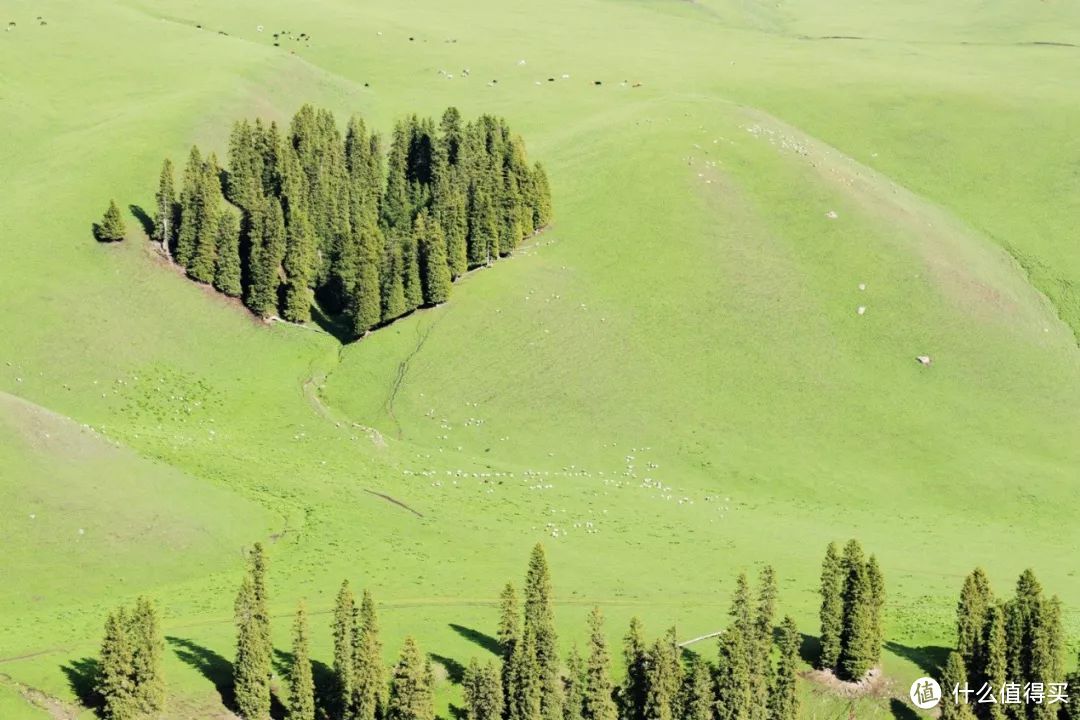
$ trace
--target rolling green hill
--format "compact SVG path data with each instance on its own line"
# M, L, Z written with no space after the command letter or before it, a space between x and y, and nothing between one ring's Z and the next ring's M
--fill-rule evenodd
M566 642L583 637L588 608L603 604L613 640L638 613L652 634L675 622L682 638L721 628L736 572L772 562L781 578L780 608L815 633L817 571L826 542L856 536L881 560L889 584L887 669L900 696L938 646L947 644L962 574L982 563L1003 593L1027 565L1066 603L1065 627L1080 638L1080 586L1071 557L1080 537L1070 526L1080 455L1080 257L1074 230L1080 203L1076 123L1080 14L1066 2L916 3L559 0L543 3L254 2L14 0L0 21L17 23L0 37L1 202L0 207L0 539L0 717L45 717L24 698L53 698L52 713L73 713L107 608L147 592L165 609L171 718L222 716L218 683L233 652L232 605L244 543L268 542L276 641L287 646L287 616L303 596L313 611L316 659L330 662L329 605L342 577L374 590L386 628L388 660L408 631L447 666L484 653L471 632L494 633L498 589L523 573L528 548L544 540L553 568L559 625ZM288 118L304 101L363 116L385 134L404 113L438 114L445 106L504 115L551 174L555 224L496 268L461 279L447 305L418 313L345 348L317 328L261 324L241 307L184 279L150 252L136 216L127 213L128 242L101 247L89 233L110 198L149 210L162 155L181 161L191 143L221 152L235 117ZM835 700L806 683L807 716L835 716ZM273 31L308 32L312 42L273 44ZM890 715L885 698L867 699L862 714ZM440 702L457 702L457 688L441 675Z

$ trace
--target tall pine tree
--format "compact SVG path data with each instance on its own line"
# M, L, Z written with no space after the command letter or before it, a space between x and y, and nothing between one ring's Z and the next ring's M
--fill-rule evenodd
M353 617L356 610L355 597L346 579L342 584L336 597L333 613L333 671L335 683L333 693L335 708L339 717L345 717L351 706L355 669L354 646L354 622Z
M559 660L557 652L557 641L551 595L551 580L543 545L537 544L532 551L525 583L524 628L532 632L536 642L536 661L540 679L541 715L544 720L561 720L561 690L559 676Z
M130 623L126 610L121 608L107 616L99 663L99 669L95 687L96 691L104 700L103 708L104 716L110 720L128 720L137 716L139 708L134 677L134 646L129 630Z
M769 720L797 720L799 713L799 702L796 685L799 659L800 636L795 623L791 616L786 616L782 624L779 637L780 657L770 690L767 704Z
M498 672L490 662L482 665L473 657L465 671L462 682L466 716L466 720L502 720L503 716L504 704L501 685Z
M621 716L624 720L644 720L646 709L646 699L648 692L648 650L641 621L636 616L631 619L628 632L624 639L623 648L624 661L626 668L626 678L620 694Z
M292 658L288 680L289 688L287 720L315 720L314 686L309 647L306 608L302 602L298 609L294 623L293 630Z
M582 716L586 720L615 720L618 716L617 708L612 698L613 686L610 674L610 658L603 630L603 617L600 607L595 607L589 615L589 652L585 669L585 693Z
M843 571L839 552L835 542L829 542L822 568L820 590L821 594L820 623L820 635L821 651L818 663L819 669L836 669L840 656L844 614L843 591Z
M153 239L160 244L162 251L166 257L171 258L171 249L176 231L177 203L175 187L175 174L172 162L169 158L165 158L163 162L159 177L159 184L155 197L156 205L153 230Z
M421 653L414 639L410 636L405 639L402 651L391 678L389 700L385 720L434 720L435 716L433 700L433 673L430 663Z
M844 610L840 657L838 665L838 674L842 679L853 681L861 679L877 660L873 655L874 636L872 606L872 592L862 548L856 540L852 540L845 546L842 562L844 578L843 605Z
M132 648L132 662L135 703L140 712L145 715L153 715L161 712L165 703L165 684L162 672L162 657L164 650L164 640L162 635L160 618L155 604L146 597L140 597L137 601L131 617L130 637Z

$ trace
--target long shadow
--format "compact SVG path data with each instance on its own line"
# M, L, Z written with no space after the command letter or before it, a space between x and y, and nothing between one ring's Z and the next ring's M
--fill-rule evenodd
M920 720L920 715L915 710L898 698L891 698L889 703L890 709L895 720Z
M316 660L312 660L312 670L315 687L316 703L318 707L325 708L333 707L336 679L332 668L323 662Z
M336 686L336 680L333 670L323 662L311 659L313 681L315 686L315 695L317 707L331 707L336 698L334 694ZM293 653L275 648L272 661L274 672L282 679L288 678L294 659Z
M146 213L144 209L139 206L131 203L128 207L130 211L140 224L143 230L148 237L153 237L154 223L151 217Z
M96 658L86 657L72 661L66 665L61 665L61 669L64 674L73 693L84 707L92 709L100 716L103 705L103 699L97 692L95 687L100 671L100 663Z
M444 666L447 672L448 677L453 684L461 684L464 676L465 668L460 662L451 658L433 653L428 653L431 660Z
M679 649L682 660L686 663L689 664L693 662L702 655L699 652L688 646L685 646Z
M942 670L952 649L946 647L929 645L920 647L910 647L889 641L884 643L884 648L895 655L902 657L916 664L923 672L932 677L939 677Z
M800 658L805 662L813 667L817 667L821 652L821 643L818 637L802 633L799 650Z
M466 639L493 654L497 656L502 655L502 649L501 645L497 639L487 634L469 627L462 626L454 623L449 623L450 628Z
M452 720L466 720L467 716L467 711L463 708L450 703L448 707Z
M321 329L335 338L343 345L351 343L356 339L351 330L344 323L328 314L318 303L313 303L311 309L312 319Z
M233 683L233 668L231 662L216 652L187 639L167 635L166 640L181 661L199 671L204 677L212 682L220 696L222 704L231 711L236 712L235 699L235 691Z

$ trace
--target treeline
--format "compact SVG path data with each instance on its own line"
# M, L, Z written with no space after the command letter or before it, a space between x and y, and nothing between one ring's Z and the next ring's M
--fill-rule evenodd
M820 636L821 650L818 660L818 668L832 672L841 679L847 681L859 681L879 662L883 641L883 612L885 597L884 577L874 554L867 559L859 542L853 539L846 544L841 554L835 542L828 545L822 567L821 581Z
M487 115L465 124L456 108L447 108L440 121L412 116L396 123L386 156L380 135L369 131L360 117L352 116L342 136L331 111L304 105L284 132L274 123L238 121L231 131L226 166L192 146L178 189L173 164L166 158L160 173L153 233L166 255L183 267L189 276L243 302L260 317L278 316L293 322L308 322L314 298L329 313L342 315L356 336L421 307L446 301L453 281L467 271L512 253L521 241L548 224L552 214L550 188L542 165L529 165L522 139L512 133L503 119Z
M595 607L588 618L588 643L582 655L575 644L565 659L559 654L550 573L543 547L537 544L531 555L521 598L510 582L502 590L497 630L499 662L470 659L461 682L467 720L795 720L799 708L796 686L801 636L789 616L774 630L778 583L771 567L763 568L755 594L744 573L737 579L726 629L721 634L715 663L695 654L687 658L672 628L650 643L638 618L632 619L622 649L627 672L623 683L615 683L601 610ZM332 617L333 649L333 685L317 693L313 677L306 609L301 602L293 623L292 654L283 689L275 684L266 579L267 560L263 547L257 543L248 557L246 570L235 601L236 649L233 665L234 711L247 720L269 720L274 697L287 709L287 720L434 720L434 675L431 662L411 636L405 640L397 661L388 675L382 663L382 648L374 600L367 590L358 601L347 581L338 590ZM159 714L164 705L164 686L160 669L162 640L156 611L150 601L140 600L132 614L122 609L108 618L97 687L104 699L104 715L111 720L134 720Z
M611 652L608 648L601 610L595 607L588 617L588 642L583 656L574 645L564 663L557 650L557 637L552 606L550 575L542 546L533 549L524 586L523 603L512 584L507 583L501 595L500 619L497 631L501 660L499 665L470 660L463 684L467 720L794 720L798 713L796 678L801 638L791 617L784 618L776 641L774 631L777 584L770 567L763 569L755 596L744 573L738 577L726 629L721 634L715 663L693 654L688 662L672 628L650 643L639 620L632 619L622 647L627 676L621 685L613 681ZM774 662L773 645L779 645L779 658Z
M1076 715L1067 698L1067 686L1080 684L1080 677L1066 677L1063 661L1065 643L1061 621L1061 601L1055 596L1047 597L1033 572L1026 569L1018 578L1012 598L996 598L984 569L976 568L964 581L957 609L957 649L949 654L942 676L942 689L945 696L941 716L946 720L981 718L988 720L1053 720L1062 709L1072 718ZM959 686L957 698L950 697Z

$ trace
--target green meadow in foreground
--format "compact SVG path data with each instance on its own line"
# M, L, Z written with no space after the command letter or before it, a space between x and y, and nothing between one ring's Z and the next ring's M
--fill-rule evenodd
M586 615L599 604L613 648L635 614L653 638L674 623L680 640L722 630L737 573L772 564L779 582L778 613L816 635L820 562L827 542L855 537L875 553L887 580L883 691L858 700L858 717L904 716L909 683L944 661L963 576L981 564L1002 597L1027 566L1063 604L1066 636L1080 640L1075 483L1080 462L1080 249L1076 247L1080 10L1065 2L792 2L556 0L547 3L241 0L228 3L41 0L4 6L1 36L0 297L0 718L94 717L77 705L109 611L148 594L163 611L168 718L227 718L218 688L234 655L233 604L249 546L265 543L274 647L287 651L297 602L307 600L313 659L331 664L331 606L342 579L377 599L387 666L411 633L435 661L438 713L462 704L454 668L490 659L500 591L539 540L549 555L561 652L587 639ZM158 256L137 217L151 214L162 156L180 161L193 143L224 157L230 122L244 116L285 122L306 102L333 110L341 125L355 111L384 136L403 115L437 116L445 107L503 116L549 173L553 224L491 270L460 278L448 303L416 313L345 347L314 325L263 324L238 303L192 282ZM847 704L819 684L800 680L804 718L835 718ZM124 242L96 243L91 230L114 198L128 231ZM713 660L715 640L691 646Z

